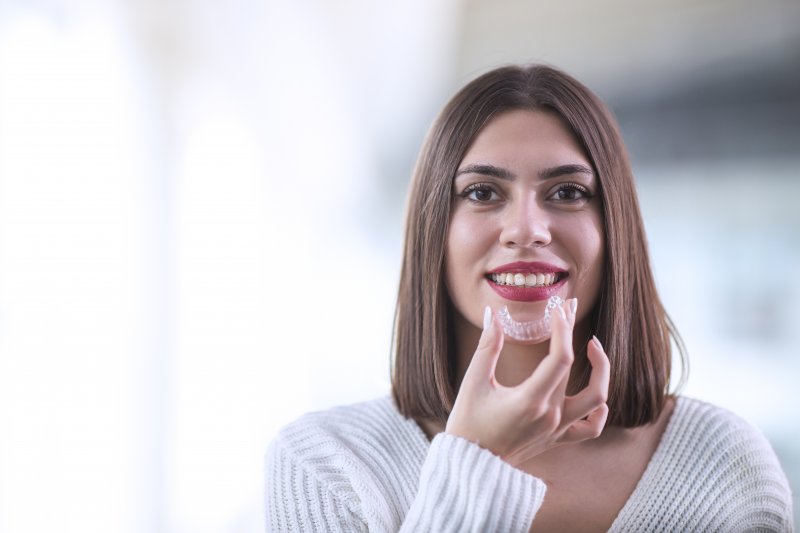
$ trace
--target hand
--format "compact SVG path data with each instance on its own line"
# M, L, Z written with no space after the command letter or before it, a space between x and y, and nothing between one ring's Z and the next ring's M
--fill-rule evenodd
M465 374L445 431L472 441L491 451L516 467L520 467L528 460L562 443L577 442L598 437L602 431L608 415L607 399L610 375L610 362L596 336L588 343L587 354L592 370L588 386L574 396L566 396L566 387L574 358L572 338L577 302L576 298L551 312L551 332L550 351L531 375L517 387L505 387L495 380L495 369L504 341L502 327L487 306L484 328L476 351Z

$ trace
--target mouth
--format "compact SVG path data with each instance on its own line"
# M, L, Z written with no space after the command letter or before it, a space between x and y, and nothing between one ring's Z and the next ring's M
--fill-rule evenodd
M525 287L544 287L551 286L565 278L567 274L566 272L539 272L537 273L502 272L498 273L490 273L486 275L486 278L493 283L504 286Z
M485 274L485 278L492 289L503 298L514 301L531 301L546 300L555 295L563 285L569 276L568 272L552 265L541 263L512 263L497 268Z

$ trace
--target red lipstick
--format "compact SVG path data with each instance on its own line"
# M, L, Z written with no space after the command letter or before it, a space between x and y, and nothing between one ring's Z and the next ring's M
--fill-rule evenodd
M515 262L500 266L488 272L487 276L497 273L518 273L522 274L539 273L545 274L556 273L556 282L549 286L535 287L530 287L510 285L502 285L494 282L490 277L485 278L492 289L503 298L514 301L535 301L546 300L558 293L568 276L567 271L551 264L539 262Z
M548 263L540 262L525 262L519 261L500 266L488 272L489 274L498 273L560 273L567 271L563 269Z

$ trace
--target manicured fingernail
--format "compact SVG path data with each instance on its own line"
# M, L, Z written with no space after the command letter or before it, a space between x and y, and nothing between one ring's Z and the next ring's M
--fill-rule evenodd
M490 327L492 320L492 312L491 307L487 305L484 312L483 327L484 331Z
M563 305L558 305L557 308L559 310L560 314L564 320L567 320L566 314L563 308Z
M577 298L574 298L570 300L570 309L572 314L575 315L577 310L577 307L578 303Z
M604 349L601 343L597 337L593 335L593 340L596 342L598 347L602 350L604 350Z

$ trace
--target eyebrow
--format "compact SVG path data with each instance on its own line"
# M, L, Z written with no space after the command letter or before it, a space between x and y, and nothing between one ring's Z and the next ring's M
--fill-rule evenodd
M471 164L457 171L455 177L468 173L485 175L507 180L512 180L516 178L514 174L506 169L492 165L486 164ZM539 174L539 179L546 180L566 175L577 174L585 174L589 176L593 176L594 172L586 166L581 164L566 164L547 168L542 170Z
M490 176L508 180L513 180L516 176L508 170L493 165L483 164L471 164L457 171L455 178L463 174L478 174Z
M541 171L539 175L540 179L545 180L565 175L580 174L585 174L592 177L595 173L589 168L581 164L568 164L548 168Z

